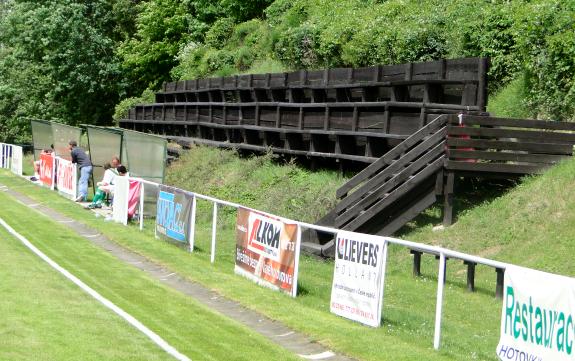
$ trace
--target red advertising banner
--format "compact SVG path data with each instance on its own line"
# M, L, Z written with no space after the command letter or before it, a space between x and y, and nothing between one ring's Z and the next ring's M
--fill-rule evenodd
M299 248L298 225L293 223L287 223L278 218L271 217L260 213L243 208L238 208L236 231L236 257L235 272L253 280L260 284L286 293L295 298L297 291L297 272L299 257Z
M48 187L53 188L54 184L54 158L52 154L40 154L40 162L39 177L41 182Z

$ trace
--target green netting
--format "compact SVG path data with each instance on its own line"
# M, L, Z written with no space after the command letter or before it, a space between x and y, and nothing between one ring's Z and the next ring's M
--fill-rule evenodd
M164 138L152 135L128 130L124 130L125 157L121 160L127 165L131 176L136 176L151 181L163 184L167 147L167 142Z
M49 149L53 143L53 135L51 123L47 121L39 120L31 120L31 125L32 133L34 148L34 156L36 160L39 159L40 152L44 149Z
M70 150L69 152L68 145L70 140L75 140L79 146L80 142L82 133L82 129L75 127L66 125L59 123L52 122L51 124L53 137L53 143L56 155L69 160L71 159Z
M93 166L93 180L98 181L102 179L104 172L103 165L108 162L115 156L121 157L122 141L122 132L114 129L92 126L87 126L87 130L90 156Z

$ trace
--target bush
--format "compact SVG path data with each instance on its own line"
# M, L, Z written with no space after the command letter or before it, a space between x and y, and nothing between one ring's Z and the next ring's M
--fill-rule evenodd
M205 38L205 44L210 47L217 48L222 48L230 37L234 30L234 20L231 18L221 18L216 21L210 28L207 32Z
M140 104L151 103L155 101L155 96L154 91L147 89L139 96L126 98L116 105L113 117L115 123L118 125L119 120L122 119L128 115L128 110L136 105Z

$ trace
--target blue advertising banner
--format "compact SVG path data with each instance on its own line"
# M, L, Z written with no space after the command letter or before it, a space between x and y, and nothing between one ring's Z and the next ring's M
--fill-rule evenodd
M156 227L156 237L161 239L189 244L189 238L190 216L192 205L192 195L180 189L160 185L160 189L157 204Z

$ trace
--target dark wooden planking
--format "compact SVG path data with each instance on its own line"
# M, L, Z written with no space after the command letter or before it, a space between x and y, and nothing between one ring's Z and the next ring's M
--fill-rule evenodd
M573 151L573 146L569 144L562 144L542 142L520 142L496 140L470 139L448 138L448 147L455 147L485 149L507 150L518 151L522 151L539 154L549 154L572 155Z
M481 116L463 115L463 125L476 125L509 127L526 128L546 129L553 130L575 131L575 123L568 122L527 119L505 118L501 118ZM458 119L453 119L450 123L457 124Z
M370 192L366 194L356 202L350 203L351 207L347 208L341 207L336 207L336 213L345 209L345 212L336 217L336 226L338 227L344 224L349 220L354 217L374 203L378 202L388 194L394 192L396 187L400 186L411 177L434 161L439 157L443 157L444 142L442 142L424 155L403 169L399 170L397 174L392 175L388 180L383 183L374 184Z
M336 191L337 198L341 198L361 183L372 177L389 164L428 135L434 133L442 127L445 123L446 117L439 117L434 121L428 124L426 127L422 128L410 136L397 146L384 155L375 162L356 175Z
M448 149L448 158L451 160L458 160L467 159L499 161L512 161L516 162L539 163L553 164L569 157L565 155L530 154L494 151L459 150L455 149Z
M372 218L386 207L413 188L418 186L422 182L430 176L431 176L443 167L444 158L442 157L426 167L420 172L397 188L388 196L384 198L372 206L363 213L344 226L343 229L352 231L357 229Z
M498 163L473 163L462 161L458 161L448 160L446 166L447 170L458 171L469 171L478 172L499 173L522 174L540 174L549 166L544 164L539 164L535 165L531 164L520 164Z
M457 136L465 135L482 137L505 138L510 138L543 141L547 143L553 143L557 142L575 144L575 134L571 133L563 133L547 131L536 131L526 130L508 129L477 127L462 127L450 125L448 128L449 135L459 135Z
M431 206L437 201L437 197L433 189L424 196L420 198L402 212L396 214L392 221L387 224L382 228L375 234L382 236L387 236L391 235L397 231L407 223L412 220L422 212Z
M363 183L360 187L340 201L336 206L336 211L340 212L349 206L357 202L378 187L385 183L399 173L408 168L409 164L423 154L427 153L432 156L437 156L444 151L445 144L443 141L445 137L445 131L439 131L429 137L412 149L411 149L393 162L387 167L382 169ZM443 148L438 149L437 144L441 142ZM420 159L424 159L430 160L428 157L424 156Z

